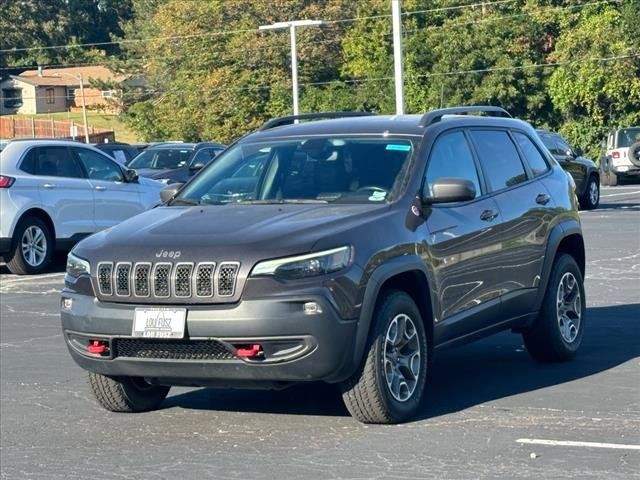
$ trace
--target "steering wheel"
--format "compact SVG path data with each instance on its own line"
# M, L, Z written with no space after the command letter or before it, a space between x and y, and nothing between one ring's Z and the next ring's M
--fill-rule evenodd
M387 193L386 189L382 187L374 185L367 185L369 186L364 186L357 189L355 192L356 193L367 190L371 190L374 191Z

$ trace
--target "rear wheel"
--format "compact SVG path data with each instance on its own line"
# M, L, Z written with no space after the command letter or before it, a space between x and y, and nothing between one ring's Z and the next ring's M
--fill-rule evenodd
M617 186L619 182L619 178L613 171L609 170L608 175L608 185L611 186Z
M389 289L378 301L374 315L368 347L361 366L352 377L341 385L345 405L353 417L364 423L397 423L407 419L414 415L419 406L423 394L427 373L428 342L420 313L413 299L405 292Z
M41 273L47 268L51 261L53 250L53 241L51 233L44 221L37 217L26 217L21 220L16 227L12 241L12 249L7 258L7 267L12 273L20 275Z
M588 180L587 186L585 191L580 201L580 205L583 209L587 210L591 210L597 208L600 198L600 190L599 181L596 175L591 175Z
M566 254L561 254L556 258L547 287L540 314L532 327L523 333L523 337L526 348L533 358L542 362L554 362L567 360L574 356L581 344L584 332L586 307L583 280L581 272L573 257Z
M125 412L129 413L147 411L156 409L166 397L170 389L170 386L160 386L152 385L142 378L138 377L109 377L99 374L91 372L88 378L90 387L99 403L106 409L113 412Z

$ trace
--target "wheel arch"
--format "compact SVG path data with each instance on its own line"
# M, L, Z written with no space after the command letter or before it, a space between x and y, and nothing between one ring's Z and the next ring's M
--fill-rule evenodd
M31 216L38 218L46 224L50 231L52 241L54 245L53 246L55 249L56 237L55 227L51 218L48 213L44 210L35 206L24 211L20 216L16 222L13 233L14 240L15 242L15 229L20 222L24 219Z
M586 268L586 260L584 242L580 225L577 220L571 219L556 225L550 233L545 254L545 260L538 288L538 296L536 304L537 310L541 308L544 297L551 272L555 260L559 254L566 253L574 258L584 279Z
M381 293L390 289L402 290L412 297L420 311L427 335L429 344L429 351L432 351L433 333L433 311L430 284L428 278L428 271L419 257L413 256L397 257L376 268L370 278L365 291L359 318L353 357L353 366L357 367L361 362L370 332L374 311Z

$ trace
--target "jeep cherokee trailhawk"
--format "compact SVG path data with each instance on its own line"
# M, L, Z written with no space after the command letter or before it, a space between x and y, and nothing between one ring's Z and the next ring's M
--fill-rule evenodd
M573 183L545 148L533 128L499 108L478 106L435 110L424 115L379 116L356 113L309 114L273 120L235 143L185 185L165 187L162 205L80 242L69 255L61 308L63 334L73 359L89 373L89 382L100 403L109 410L126 412L148 410L159 406L172 386L281 388L296 382L322 381L339 384L348 410L361 422L392 423L412 417L421 402L433 351L508 329L522 334L529 353L540 362L569 359L580 346L585 326L584 248Z

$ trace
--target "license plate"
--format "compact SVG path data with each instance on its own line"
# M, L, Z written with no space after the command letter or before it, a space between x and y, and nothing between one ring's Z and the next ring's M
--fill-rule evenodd
M183 338L184 334L186 315L186 309L170 308L136 308L135 312L132 332L132 336L136 337L153 338Z

